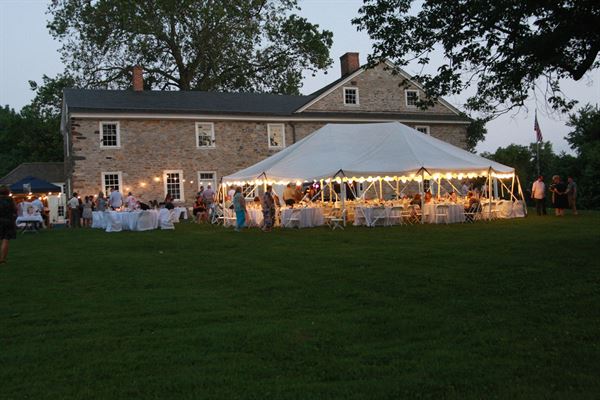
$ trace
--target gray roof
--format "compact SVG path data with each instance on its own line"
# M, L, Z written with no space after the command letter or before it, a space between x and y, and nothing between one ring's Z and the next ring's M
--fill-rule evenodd
M23 179L26 177L31 176L44 180L51 183L65 183L64 162L29 162L27 163L22 163L6 175L0 179L0 184L6 185L10 185Z
M274 115L286 116L291 115L294 111L314 98L314 96L305 96L283 95L256 93L228 93L193 91L143 91L137 92L129 90L100 90L78 89L64 89L64 100L70 112L109 112L114 111L127 112L168 113L211 113Z

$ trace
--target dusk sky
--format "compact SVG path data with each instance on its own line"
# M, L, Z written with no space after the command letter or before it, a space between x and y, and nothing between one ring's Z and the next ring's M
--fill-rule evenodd
M0 105L7 105L18 110L32 99L34 93L29 90L28 80L40 81L43 74L53 76L64 70L58 53L59 43L53 40L46 29L46 22L48 17L45 13L49 1L35 0L0 0ZM330 53L335 62L326 73L320 73L316 77L306 76L301 91L305 94L312 93L340 76L339 57L346 52L353 51L359 52L361 63L365 61L371 49L371 43L366 33L357 31L350 21L356 16L363 0L299 0L302 10L298 13L334 33L334 43ZM500 117L488 124L488 134L486 140L477 147L478 151L495 151L499 146L504 147L512 143L525 145L534 141L533 121L536 101L532 99L527 104L527 108ZM564 124L568 116L547 112L544 102L540 101L536 104L538 108L538 117L545 140L552 141L555 151L570 151L564 137L570 129ZM596 70L586 75L580 82L566 81L563 85L563 91L569 96L579 101L581 106L587 103L598 104L600 101L600 71ZM466 96L452 96L445 99L460 109ZM410 64L405 70L413 74L416 70Z

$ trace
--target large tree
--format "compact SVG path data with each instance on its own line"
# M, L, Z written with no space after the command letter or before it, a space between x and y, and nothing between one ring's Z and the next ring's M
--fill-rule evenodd
M444 61L435 60L437 67L434 72L424 70L414 78L422 83L431 98L460 93L470 88L476 92L466 103L466 108L494 115L522 105L535 89L541 90L552 107L561 111L571 110L575 102L565 97L560 90L560 80L565 78L580 80L586 72L599 67L598 55L600 50L600 2L596 0L424 0L420 8L411 0L365 0L358 17L353 21L361 29L366 30L374 41L374 51L369 60L373 62L381 58L388 58L402 66L414 61L425 66L430 64L434 52L442 52ZM425 108L430 102L424 100L421 105Z
M132 65L141 65L146 73L145 85L149 88L160 89L242 91L254 91L293 94L298 93L303 71L315 72L331 65L330 50L333 34L292 13L297 7L297 0L67 0L56 0L49 7L50 20L48 26L52 35L62 43L61 52L68 72L74 76L82 86L100 88L123 88L129 86Z

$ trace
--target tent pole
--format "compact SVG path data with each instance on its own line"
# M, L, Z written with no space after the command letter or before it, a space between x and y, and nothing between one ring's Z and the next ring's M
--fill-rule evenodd
M515 178L516 173L514 171L512 176L510 192L511 192L511 202L513 198L514 196L515 198L514 194L514 190Z
M321 199L321 201L322 205L324 202L324 194L323 179L321 179L320 182Z
M520 194L524 211L524 215L527 215L527 207L523 192L522 193L522 189L518 175L514 174L516 175L517 184L518 188L519 195Z
M421 194L422 192L421 199L421 224L424 224L424 177L424 171L422 168L421 173L421 182L419 182L419 187Z
M437 199L439 200L441 195L441 175L438 179L437 195Z
M341 207L343 218L343 225L345 228L346 224L346 213L344 212L345 208L346 192L346 183L342 177L341 184L340 194L341 196Z
M398 177L396 177L396 199L398 200L400 196L399 183L400 182Z
M382 178L380 175L379 180L379 199L382 200L383 200L383 189L382 182Z
M492 186L491 175L491 168L489 168L488 171L488 175L487 179L488 183L488 194L489 208L489 212L488 219L492 220L492 189L491 184Z

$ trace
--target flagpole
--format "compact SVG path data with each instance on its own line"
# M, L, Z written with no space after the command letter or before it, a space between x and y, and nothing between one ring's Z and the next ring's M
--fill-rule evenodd
M539 132L541 132L537 118L537 107L535 110L535 121L534 125L536 132L536 149L537 169L537 176L541 176L540 167L540 154L539 150L540 148L540 136Z

